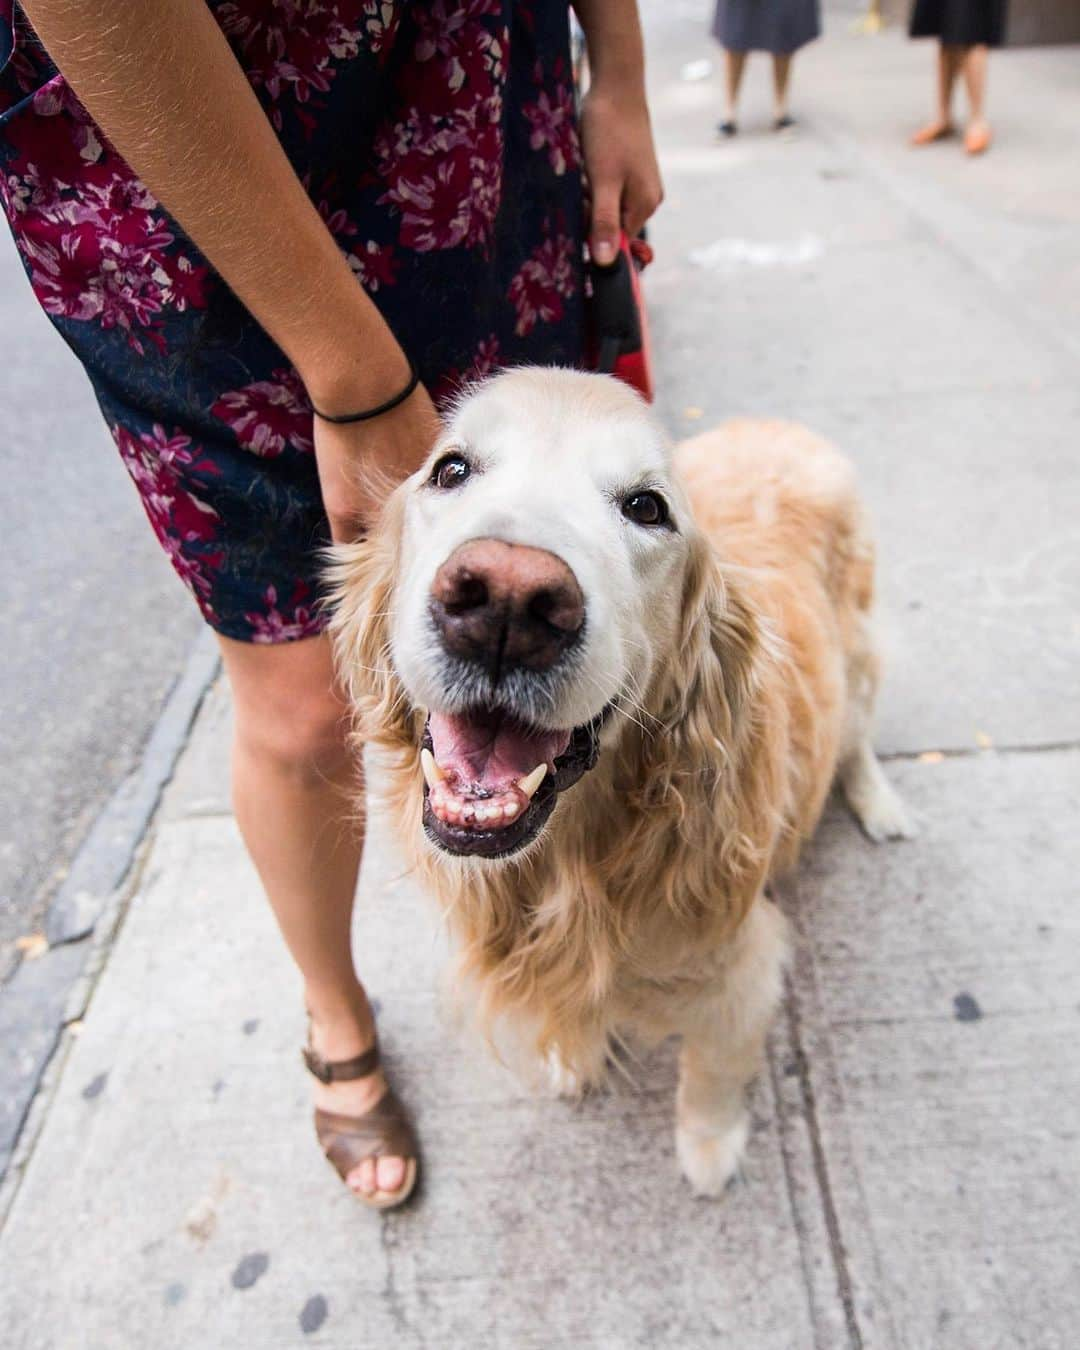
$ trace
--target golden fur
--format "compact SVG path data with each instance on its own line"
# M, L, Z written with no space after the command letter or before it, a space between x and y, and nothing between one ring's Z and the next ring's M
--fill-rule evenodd
M698 1189L716 1191L732 1171L745 1134L730 1087L717 1082L709 1047L722 1035L735 1060L724 1073L740 1086L750 1077L779 991L784 949L783 923L763 894L766 881L791 864L815 826L839 764L850 762L854 788L885 814L880 833L901 833L902 807L874 796L884 780L868 783L866 732L879 670L868 627L873 595L873 552L847 462L829 445L797 425L739 420L682 444L674 459L697 518L683 575L678 637L644 695L641 722L625 719L594 770L560 800L544 837L527 853L500 866L447 858L426 844L421 827L421 777L416 758L424 714L410 707L390 661L387 619L393 605L403 501L394 497L373 537L338 554L335 632L339 661L358 715L358 736L388 756L390 806L410 860L445 912L484 1016L525 1026L537 1051L586 1081L602 1074L611 1039L628 1031L652 1041L676 1031L685 1034L679 1127L715 1147L726 1129L737 1134L721 1160L682 1160Z

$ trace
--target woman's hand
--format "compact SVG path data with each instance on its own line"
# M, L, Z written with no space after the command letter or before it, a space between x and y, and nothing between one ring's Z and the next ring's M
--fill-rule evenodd
M615 260L620 226L633 239L662 201L663 191L645 94L644 44L635 0L572 0L586 36L591 83L581 105L580 131L591 200L589 242L592 258L603 266Z
M602 265L612 262L616 256L620 227L633 239L659 205L664 195L645 96L636 82L611 81L606 83L594 82L583 100L580 119L580 132L591 197L589 244L593 259Z
M441 429L440 420L426 390L420 385L403 405L369 422L340 425L315 418L315 449L324 506L326 510L334 542L351 542L372 525L391 490L423 464Z

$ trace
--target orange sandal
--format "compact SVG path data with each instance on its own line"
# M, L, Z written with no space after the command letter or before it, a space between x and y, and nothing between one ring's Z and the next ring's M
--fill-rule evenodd
M966 133L964 140L964 148L968 155L975 156L985 153L990 147L992 140L992 132L987 124L983 123L969 128Z
M929 145L941 140L947 139L955 134L955 127L952 123L944 122L933 122L921 128L912 135L910 139L911 146L920 147Z
M316 1134L325 1155L343 1181L364 1158L402 1157L406 1164L405 1178L400 1188L395 1192L354 1193L364 1204L379 1211L404 1204L415 1187L418 1167L418 1145L408 1112L389 1086L373 1107L359 1116L342 1115L316 1108L314 1114ZM314 1077L325 1084L362 1078L370 1075L380 1066L378 1043L352 1060L329 1062L309 1045L302 1049L303 1062Z

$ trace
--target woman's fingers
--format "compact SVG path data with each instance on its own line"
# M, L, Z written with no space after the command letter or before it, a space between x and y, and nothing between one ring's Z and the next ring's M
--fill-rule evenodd
M639 234L641 230L663 201L663 188L658 172L654 175L641 175L631 172L626 181L623 200L623 221L628 236L632 238Z
M660 203L663 193L647 109L643 97L616 89L593 87L584 99L581 117L581 138L592 203L589 237L590 250L594 260L603 265L615 260L620 227L632 237L638 233Z
M613 178L602 182L593 188L593 205L590 229L590 251L595 261L603 266L613 261L618 247L620 227L631 239L637 235L662 202L663 192L659 174L639 173L631 170L622 178Z
M589 246L592 257L599 264L604 266L614 261L618 248L622 214L622 199L623 182L617 177L612 177L592 185L592 212L590 226Z

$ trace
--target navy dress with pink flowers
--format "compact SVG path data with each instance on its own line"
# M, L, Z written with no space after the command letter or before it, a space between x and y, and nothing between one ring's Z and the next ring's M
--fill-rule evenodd
M532 0L207 0L298 173L357 276L383 313L438 403L462 383L509 362L580 365L583 340L582 188L570 69L567 4ZM0 197L32 286L43 307L88 372L104 415L155 531L209 623L228 637L255 642L287 641L319 631L319 557L328 536L313 454L311 409L296 373L189 240L112 148L67 87L14 0L0 0Z

